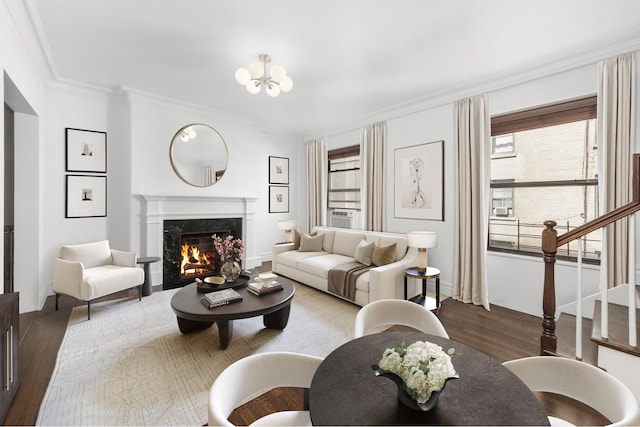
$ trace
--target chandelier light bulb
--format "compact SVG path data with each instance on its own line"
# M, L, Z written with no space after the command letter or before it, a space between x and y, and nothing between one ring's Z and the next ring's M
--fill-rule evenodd
M281 83L286 76L286 70L280 65L273 65L270 71L270 75L273 80L278 83Z
M235 78L238 83L242 85L246 85L251 79L251 76L249 72L246 68L238 68L235 73Z
M248 67L248 71L252 79L258 79L264 76L264 65L261 61L257 60L254 60L249 63Z
M273 97L277 97L280 93L280 88L278 84L272 83L271 84L267 84L266 88L266 92L269 96Z
M256 94L260 92L261 88L261 84L258 82L251 80L245 86L247 91L251 94Z
M292 90L293 84L292 80L289 76L285 76L283 80L279 83L280 90L284 92L288 92Z
M293 84L292 79L288 76L284 67L280 65L272 65L268 71L267 67L271 62L271 57L266 54L259 54L259 60L251 61L246 68L238 68L235 73L235 78L238 83L243 85L250 94L256 94L260 92L262 85L266 86L265 90L268 95L272 97L277 97L281 92L287 92L291 91Z

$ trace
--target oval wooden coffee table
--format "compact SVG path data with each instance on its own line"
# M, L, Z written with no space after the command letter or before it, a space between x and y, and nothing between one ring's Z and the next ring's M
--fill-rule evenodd
M193 331L207 328L217 322L221 348L226 349L232 337L234 320L239 319L263 316L263 323L266 328L282 330L287 326L290 310L290 304L295 292L295 288L289 280L279 276L278 280L283 286L283 290L260 296L248 292L246 285L235 289L243 297L242 301L209 309L200 302L204 294L197 291L195 282L185 286L172 297L171 306L176 315L179 328L182 333L187 333Z

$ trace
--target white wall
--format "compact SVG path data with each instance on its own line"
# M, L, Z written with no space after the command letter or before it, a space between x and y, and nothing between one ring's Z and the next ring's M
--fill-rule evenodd
M0 68L3 72L3 84L0 88L0 97L16 112L15 147L16 182L15 201L16 205L15 216L16 220L15 247L16 266L14 290L20 292L20 312L39 310L42 291L40 285L45 281L43 239L43 215L46 210L43 201L43 174L46 109L46 91L42 72L41 59L33 48L33 39L27 35L19 32L14 23L14 19L24 22L26 15L22 2L0 2ZM0 197L4 200L4 152L0 149ZM0 259L4 259L3 245L0 249ZM0 121L0 126L4 131L4 116ZM4 222L4 210L0 214L0 222Z

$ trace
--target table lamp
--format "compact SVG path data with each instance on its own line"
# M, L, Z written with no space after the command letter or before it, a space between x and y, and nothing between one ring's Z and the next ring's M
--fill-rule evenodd
M425 273L427 268L427 249L437 247L437 233L430 231L413 231L407 233L408 242L408 246L418 248L418 271L421 273Z
M278 228L282 230L285 230L285 243L289 243L293 242L292 237L292 230L295 229L295 228L297 224L296 220L282 220L278 221Z

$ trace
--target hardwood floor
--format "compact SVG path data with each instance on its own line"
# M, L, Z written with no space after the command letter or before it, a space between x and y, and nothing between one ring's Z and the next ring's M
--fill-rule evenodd
M54 297L49 297L42 311L29 313L20 315L20 371L21 383L11 406L4 421L4 425L35 425L39 407L49 382L56 360L56 356L63 338L71 309L83 303L72 298L63 296L60 300L59 311L54 311ZM457 340L483 351L501 362L507 360L527 356L538 355L541 318L494 306L488 311L481 307L457 302L450 298L443 301L439 316L452 339ZM302 407L302 392L298 389L280 389L236 410L230 420L237 423L249 423L262 414L288 407Z

